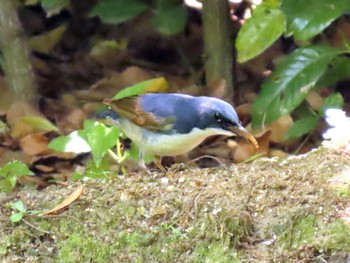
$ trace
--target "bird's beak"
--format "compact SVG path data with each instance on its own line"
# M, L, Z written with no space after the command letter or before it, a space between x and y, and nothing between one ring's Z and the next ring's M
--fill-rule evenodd
M245 138L251 142L254 146L255 148L259 148L259 145L257 141L254 137L254 136L249 133L243 126L232 126L228 129L234 133Z

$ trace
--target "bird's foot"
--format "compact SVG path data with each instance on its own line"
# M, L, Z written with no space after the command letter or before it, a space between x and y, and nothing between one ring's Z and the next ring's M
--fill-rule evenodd
M163 166L161 162L162 158L161 156L155 156L154 163L159 170L164 174L168 173L167 172L167 171L164 166ZM143 157L143 153L141 153L140 160L138 164L141 168L145 170L148 175L152 175L152 173L149 169L145 164Z
M152 175L151 171L150 170L146 165L144 161L143 160L138 162L139 167L143 169L148 175Z
M160 170L163 174L166 174L167 172L166 168L162 165L161 160L162 162L162 157L160 156L155 156L154 163Z

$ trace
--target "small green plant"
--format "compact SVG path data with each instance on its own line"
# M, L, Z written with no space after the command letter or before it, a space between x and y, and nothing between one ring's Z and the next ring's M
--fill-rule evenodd
M6 164L1 168L0 169L0 192L4 192L7 193L11 192L15 187L17 183L18 177L25 176L29 176L34 175L34 173L28 169L28 167L23 163L17 160L12 161Z
M332 108L342 108L343 104L344 104L344 100L340 93L334 93L326 98L318 111L312 111L308 105L304 104L295 109L294 113L296 120L288 131L284 139L287 140L299 137L310 132L316 128L318 122L321 118L325 117L325 113L327 109Z
M61 136L53 140L49 144L49 148L53 149L57 151L66 152L73 152L78 153L89 152L91 151L94 163L97 168L101 165L103 158L110 148L114 147L119 139L121 132L115 127L109 127L97 121L89 120L85 120L82 130L75 131L70 134L66 136ZM123 159L123 156L118 156L118 160L120 163Z
M85 177L94 178L108 178L111 173L108 170L109 164L104 157L108 155L114 159L117 163L122 164L124 160L129 160L138 161L139 155L139 150L136 144L132 143L130 149L124 150L122 148L121 140L126 138L122 132L116 127L112 126L110 127L97 121L91 120L85 120L84 122L83 129L73 132L66 136L61 136L56 138L49 143L49 148L57 151L64 152L84 153L91 152L93 162L89 164L86 172L82 174L77 172L73 174L72 179L75 180ZM167 89L167 84L164 78L157 78L145 81L124 89L114 96L115 99L119 99L137 95L152 91L161 91ZM153 156L145 155L145 162L147 163L153 161ZM110 150L115 147L115 151Z
M30 210L28 211L25 207L24 202L23 204L22 200L18 200L17 202L6 205L5 207L10 208L12 211L12 213L10 217L10 221L13 223L15 223L21 221L24 217L24 216L29 214L32 215L37 215L41 212L34 210Z
M13 210L11 215L10 218L11 222L15 223L20 221L27 212L27 211L22 201L20 200L14 203L10 204L10 208Z
M297 120L285 139L300 136L311 131L315 128L319 118L323 116L325 109L333 107L342 107L343 101L340 94L334 94L326 99L319 112L315 112L303 102L311 91L334 84L339 80L350 76L350 59L344 55L350 53L349 45L344 38L343 48L337 48L322 44L318 44L311 39L323 32L330 24L342 15L350 10L350 2L341 0L326 0L322 1L314 0L307 1L299 0L268 0L257 6L253 11L252 17L246 21L239 32L236 42L238 61L243 63L259 55L268 48L283 34L288 37L292 37L298 46L293 52L285 56L278 64L272 75L263 83L261 91L253 105L252 113L253 117L253 127L257 128L273 122L284 115L297 111Z

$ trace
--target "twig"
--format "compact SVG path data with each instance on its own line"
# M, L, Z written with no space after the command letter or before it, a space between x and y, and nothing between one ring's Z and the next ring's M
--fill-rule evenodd
M23 222L29 226L33 228L34 228L34 229L47 234L50 234L50 232L40 229L28 222L27 220L23 219L22 220Z

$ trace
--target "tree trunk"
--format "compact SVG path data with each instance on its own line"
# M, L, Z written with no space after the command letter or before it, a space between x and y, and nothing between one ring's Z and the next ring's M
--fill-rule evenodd
M229 7L228 0L205 0L203 3L203 17L204 33L205 55L205 59L206 81L209 86L219 82L224 79L226 82L225 98L233 99L234 92L233 81L233 41Z
M30 62L29 52L26 40L23 34L16 10L17 0L0 0L0 45L1 55L0 59L1 65L4 71L8 87L11 91L13 99L13 102L20 100L24 100L30 102L35 103L37 98L37 87L32 66Z

